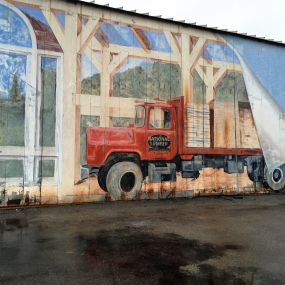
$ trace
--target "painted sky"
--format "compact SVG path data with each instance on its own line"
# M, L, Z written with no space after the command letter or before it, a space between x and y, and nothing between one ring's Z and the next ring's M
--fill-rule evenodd
M285 82L284 78L285 70L285 51L284 47L282 47L261 42L229 36L223 36L231 45L241 56L245 62L250 68L259 80L261 84L265 87L270 94L285 111Z
M23 20L12 10L0 4L0 43L14 45L24 47L32 47L32 42L30 34L27 26Z
M107 36L110 43L115 44L121 45L125 46L140 47L140 45L130 27L122 25L106 23L102 22L104 23L101 23L100 27L105 34Z
M60 11L56 11L55 14L61 24L64 30L65 26L65 13Z
M85 53L84 53L81 58L81 80L91 77L94 75L99 73L98 69L96 67Z
M109 42L113 44L116 44L125 46L141 48L141 46L130 27L113 23L106 23L102 22L100 26L101 29L107 37ZM171 48L165 36L162 32L143 30L143 32L147 38L150 44L150 48L153 50L165 52L171 52Z
M18 8L23 12L27 14L31 17L38 20L44 24L48 26L48 23L45 17L39 8L29 6L21 5L17 5Z
M47 69L52 69L56 70L57 66L57 60L56 58L46 57L42 57L41 62L41 64L42 68Z
M234 52L228 45L221 43L208 42L206 46L204 51L204 55L203 55L205 59L212 60L221 61L225 61L237 64L239 61L237 57Z
M153 50L165 52L169 52L168 53L172 51L170 46L164 34L160 32L153 31L149 31L145 30L144 33L148 39L150 43L151 49Z

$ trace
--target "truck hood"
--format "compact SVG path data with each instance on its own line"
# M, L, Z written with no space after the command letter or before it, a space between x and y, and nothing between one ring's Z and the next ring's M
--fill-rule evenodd
M93 128L88 128L87 131L89 141L93 144L103 144L114 145L133 144L134 142L134 131L131 127L125 128L114 128L110 127L106 128L100 127L96 128L92 127Z

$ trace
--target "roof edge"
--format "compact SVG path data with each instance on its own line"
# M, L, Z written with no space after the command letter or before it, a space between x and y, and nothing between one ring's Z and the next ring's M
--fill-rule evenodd
M256 41L268 43L276 45L285 47L285 43L284 42L272 39L268 39L264 37L260 37L253 35L249 35L246 33L240 33L237 31L230 31L226 29L219 29L216 27L209 27L206 25L196 25L196 23L188 23L183 20L183 21L174 20L173 18L165 18L158 16L149 15L149 13L139 13L135 11L124 10L123 7L117 8L109 6L109 4L104 5L98 4L94 2L88 2L81 0L68 0L67 3L83 4L92 7L97 7L101 9L106 9L110 11L122 13L127 15L139 17L157 21L179 25L185 27L189 27L200 30L205 30L210 32L221 33L219 34L238 36L242 38L254 40Z

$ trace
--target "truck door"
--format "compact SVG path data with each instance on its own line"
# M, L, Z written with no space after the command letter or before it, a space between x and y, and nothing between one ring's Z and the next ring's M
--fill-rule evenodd
M177 153L177 149L176 114L175 108L167 107L150 107L148 110L148 116L146 130L146 156L148 160L171 160L175 157Z

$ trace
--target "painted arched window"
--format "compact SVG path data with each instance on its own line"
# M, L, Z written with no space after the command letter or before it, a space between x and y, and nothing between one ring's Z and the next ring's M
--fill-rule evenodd
M0 148L1 152L0 157L0 181L15 178L24 178L25 175L24 170L26 163L26 157L31 152L32 146L31 133L35 130L32 130L33 113L35 108L34 104L36 95L36 78L35 74L36 66L36 42L34 32L30 24L25 15L12 5L0 0Z

